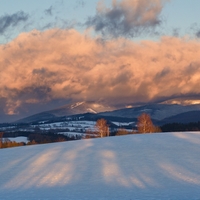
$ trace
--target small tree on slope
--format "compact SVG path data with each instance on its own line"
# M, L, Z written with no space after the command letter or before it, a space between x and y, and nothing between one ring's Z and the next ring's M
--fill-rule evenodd
M96 124L97 134L101 137L109 136L109 127L106 120L104 119L100 119L98 120L97 120Z
M152 122L150 115L147 114L147 113L143 113L138 117L137 128L139 133L146 133L161 132L161 129L160 131L159 127L154 126L154 124Z

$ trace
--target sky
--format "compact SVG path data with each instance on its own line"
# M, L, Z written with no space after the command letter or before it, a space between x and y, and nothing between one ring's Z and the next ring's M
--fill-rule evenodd
M105 1L101 0L76 0L72 1L62 0L35 1L31 3L23 0L9 0L5 1L0 0L0 80L0 115L1 121L10 121L43 111L56 108L69 103L84 101L98 102L118 108L149 103L179 103L183 104L200 103L200 25L199 0L109 0Z

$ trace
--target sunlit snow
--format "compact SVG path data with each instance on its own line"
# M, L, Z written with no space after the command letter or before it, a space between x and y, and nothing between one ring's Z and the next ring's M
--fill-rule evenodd
M5 149L0 149L1 166L0 167L0 200L9 200L13 199L18 200L26 199L31 200L94 200L113 200L117 199L124 200L152 200L156 199L173 200L196 200L200 199L200 132L172 133L142 134L83 140L40 145L34 145L30 146Z

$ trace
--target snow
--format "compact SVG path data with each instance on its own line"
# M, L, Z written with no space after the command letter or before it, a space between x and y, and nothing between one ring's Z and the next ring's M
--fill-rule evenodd
M10 138L12 137L7 138L11 141L19 142L23 142L27 143L28 142L27 137L21 136L17 137L14 137Z
M91 108L87 108L87 112L94 113L98 113L96 111Z
M80 136L85 135L85 134L78 132L58 132L57 134L65 135L69 136L69 135L73 136L80 135Z
M72 105L71 104L71 109L73 109L83 104L85 102L78 102L76 103Z
M79 135L88 130L95 130L95 127L96 121L89 121L83 120L79 120L77 121L70 121L58 122L48 123L36 125L31 125L31 128L35 128L37 127L41 129L39 130L47 130L45 131L52 130L65 130L73 132L78 132L79 134Z
M112 123L118 126L128 126L136 123L134 122L116 122L112 121Z
M155 200L159 199L166 200L200 200L200 194L200 132L191 132L183 133L170 133L142 134L83 140L40 145L34 145L30 146L5 149L0 149L0 156L1 160L0 171L0 200L9 200L13 199L18 200L26 199L31 200L93 200L91 199L100 200Z

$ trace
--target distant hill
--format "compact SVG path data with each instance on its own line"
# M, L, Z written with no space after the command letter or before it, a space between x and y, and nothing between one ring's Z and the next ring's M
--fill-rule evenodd
M148 113L151 117L152 119L160 121L166 118L177 115L183 113L191 111L200 111L200 105L189 105L185 106L176 104L150 104L148 105L140 106L138 107L128 108L111 111L100 113L103 116L113 116L131 118L137 118L140 114L144 113Z
M30 117L23 118L19 120L15 121L15 123L28 123L40 121L43 121L55 119L56 117L55 115L49 112L41 112L43 113L39 113L34 115L28 116Z
M115 109L109 106L97 103L85 102L77 102L77 103L65 105L56 109L51 110L39 113L16 121L16 123L29 123L39 121L52 120L58 118L56 117L68 116L86 113L91 113L95 114L101 112Z
M166 118L160 122L160 124L175 123L183 123L183 124L192 122L196 122L200 121L200 111L190 111L188 112L182 113L177 115Z
M84 102L80 102L73 104L69 104L59 108L40 113L24 118L20 120L16 121L16 123L28 123L42 121L56 120L54 121L63 120L59 117L69 117L71 116L76 117L91 118L95 119L102 118L109 120L111 119L117 121L137 121L137 117L143 113L148 113L151 117L154 123L160 125L167 123L179 122L182 123L195 122L200 120L200 105L189 105L185 106L176 104L150 104L131 108L127 108L115 110L111 107L104 105L96 103Z

